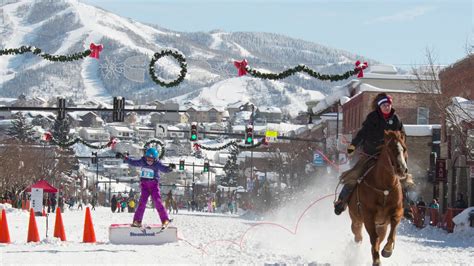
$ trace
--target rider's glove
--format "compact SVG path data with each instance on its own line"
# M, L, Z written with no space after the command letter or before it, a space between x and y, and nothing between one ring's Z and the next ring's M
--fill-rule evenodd
M350 156L352 156L354 153L356 149L356 148L355 146L351 144L347 149L347 154Z

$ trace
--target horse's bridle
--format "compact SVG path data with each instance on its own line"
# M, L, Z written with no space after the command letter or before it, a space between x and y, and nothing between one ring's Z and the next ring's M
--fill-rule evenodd
M397 178L398 182L394 185L392 186L388 189L382 190L375 187L369 184L365 181L365 176L376 166L374 165L370 167L358 181L359 184L364 184L375 191L380 193L384 195L383 202L383 207L385 207L387 197L395 188L396 187L401 185L400 180L400 178ZM393 169L393 166L391 156L388 156L388 157L389 162ZM357 189L357 198L358 206L360 205L359 194ZM385 145L388 146L388 144L394 139L390 139Z

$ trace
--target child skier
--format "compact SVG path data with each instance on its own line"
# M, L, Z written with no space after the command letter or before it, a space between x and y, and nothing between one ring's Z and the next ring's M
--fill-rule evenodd
M141 227L142 220L148 199L151 193L152 199L161 219L163 229L169 224L170 220L161 200L159 185L159 180L160 178L159 171L167 173L172 171L175 166L172 164L168 167L162 164L158 159L159 152L154 148L148 148L146 151L145 156L138 160L130 159L127 155L124 159L124 162L132 166L141 167L140 176L140 182L141 194L138 206L134 215L132 226L135 227Z

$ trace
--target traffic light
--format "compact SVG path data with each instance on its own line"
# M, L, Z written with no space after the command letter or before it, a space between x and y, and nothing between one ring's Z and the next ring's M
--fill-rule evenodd
M191 125L190 140L192 141L196 141L198 139L197 134L197 125L196 123L192 123Z
M209 162L204 162L204 165L203 172L209 172Z
M123 97L114 97L113 100L113 117L112 115L113 122L123 122L124 120L125 99L124 97Z
M185 165L185 160L180 160L179 163L179 169L180 171L184 171Z
M66 116L66 100L63 98L58 98L58 111L57 120L64 120Z
M245 144L253 144L253 126L251 125L247 125L245 136Z

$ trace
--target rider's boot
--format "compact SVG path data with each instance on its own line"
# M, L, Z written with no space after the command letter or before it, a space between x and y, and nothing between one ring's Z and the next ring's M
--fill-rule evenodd
M338 197L338 199L334 204L334 211L336 215L340 215L346 208L347 206L347 202L351 193L354 187L348 184L345 184L342 189Z

